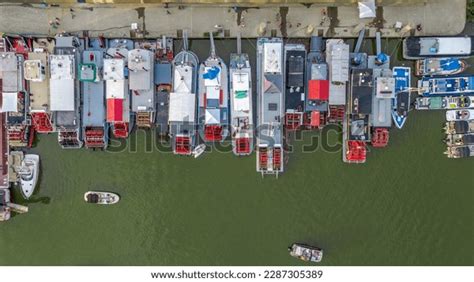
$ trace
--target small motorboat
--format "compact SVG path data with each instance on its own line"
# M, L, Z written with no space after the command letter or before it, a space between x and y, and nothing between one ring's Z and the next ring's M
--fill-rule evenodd
M39 164L40 160L39 155L31 154L26 154L22 162L18 173L20 177L21 194L25 199L29 199L32 195L35 189L37 183L39 172Z
M201 144L197 146L196 147L193 151L192 153L194 157L194 158L198 158L200 156L205 152L206 146L205 144Z
M84 199L87 203L103 205L111 205L116 203L120 201L120 196L117 194L110 192L89 191L84 194Z
M310 246L305 244L297 243L293 243L291 247L288 248L289 252L289 254L293 257L297 258L304 261L315 262L321 262L323 255L323 250L317 247Z
M446 111L446 120L449 121L455 121L468 120L466 121L473 120L474 118L474 110L468 109L465 109L461 110L450 110Z

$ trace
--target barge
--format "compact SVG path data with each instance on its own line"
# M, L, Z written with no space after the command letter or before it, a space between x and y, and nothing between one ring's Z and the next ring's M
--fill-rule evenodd
M266 174L278 175L284 171L284 144L283 131L284 105L285 77L283 69L283 40L280 38L259 38L257 41L257 128L257 142L256 146L257 156L257 171L261 172L262 176Z
M303 124L305 99L305 85L306 87L305 78L306 47L302 44L285 44L284 49L285 71L286 78L285 79L286 83L285 92L285 130L298 130Z
M349 56L349 45L344 43L344 39L328 39L326 42L326 60L328 64L329 76L329 96L328 100L329 106L328 122L334 123L338 123L343 121L345 114L347 83L349 80Z

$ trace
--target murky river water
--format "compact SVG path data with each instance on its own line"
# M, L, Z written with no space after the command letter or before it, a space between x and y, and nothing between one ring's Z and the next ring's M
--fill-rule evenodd
M443 154L442 131L444 112L412 112L403 130L392 129L388 148L371 151L365 165L348 165L341 162L341 152L327 153L320 148L312 153L302 153L302 146L321 133L304 134L302 140L296 141L286 171L278 180L268 177L264 179L255 172L255 155L245 158L236 158L230 153L213 152L196 159L178 157L168 153L145 152L145 133L132 134L137 149L120 153L60 150L55 135L41 136L34 151L40 152L42 164L40 185L29 205L29 214L15 216L8 222L0 225L0 265L300 265L299 261L288 256L286 247L294 241L311 243L325 249L324 265L472 265L474 218L473 159L449 160ZM113 206L95 206L84 204L83 193L89 190L111 190L121 194L122 202ZM226 60L235 48L234 41L217 41L217 52ZM208 54L208 41L194 41L191 46L203 60ZM255 56L255 41L243 43L243 51ZM394 60L398 52L392 51L398 42L392 41L385 47ZM332 132L328 138L334 143L341 137Z

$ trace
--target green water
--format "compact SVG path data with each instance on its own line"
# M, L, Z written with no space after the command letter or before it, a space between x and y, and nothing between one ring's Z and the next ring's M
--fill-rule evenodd
M41 154L42 167L40 185L29 205L30 213L15 216L8 222L0 225L0 265L300 265L304 264L289 256L286 249L293 241L304 242L324 248L325 256L322 265L473 265L472 250L474 246L473 159L450 160L443 155L442 130L444 112L412 112L403 130L392 129L389 147L371 151L365 165L348 165L341 162L341 153L327 153L320 149L312 153L301 153L301 147L320 133L305 134L303 140L296 142L285 173L277 180L271 177L263 179L255 170L255 155L238 159L230 153L208 153L198 159L178 157L168 153L145 152L143 132L132 135L138 151L121 153L60 150L55 135L41 136L35 151ZM104 207L84 204L83 193L89 190L110 190L119 193L122 199L118 205ZM226 58L234 46L218 41L218 53ZM192 46L202 58L206 56L207 42L196 42ZM245 43L243 49L253 55L252 44ZM331 142L341 137L331 134Z

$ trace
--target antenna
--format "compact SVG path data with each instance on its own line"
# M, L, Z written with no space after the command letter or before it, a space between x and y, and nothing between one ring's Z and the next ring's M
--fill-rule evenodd
M241 54L241 34L240 31L237 35L237 54Z

